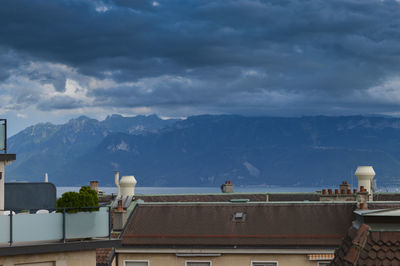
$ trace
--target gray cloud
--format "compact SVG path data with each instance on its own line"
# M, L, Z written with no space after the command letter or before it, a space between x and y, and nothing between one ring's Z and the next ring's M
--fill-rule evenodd
M23 103L32 104L36 101L40 110L71 109L80 107L129 108L145 107L161 113L183 116L205 112L278 115L311 114L395 113L400 102L393 101L400 92L400 83L390 83L394 91L389 94L384 84L400 75L400 4L396 1L356 0L262 1L241 0L231 1L205 1L161 0L156 2L140 0L88 1L79 0L51 1L21 1L5 0L0 11L0 47L7 47L0 51L0 82L7 80L13 72L44 85L51 83L60 94L66 90L66 80L71 79L88 88L87 95L94 101L78 100L68 95L41 100L34 97L20 98ZM46 64L32 70L20 65L26 63L26 58L33 62L65 65L75 71L43 69ZM90 78L100 81L113 81L113 86L96 86L89 88ZM388 97L381 98L379 89Z
M55 109L59 110L66 109L73 109L82 106L82 102L71 97L67 96L55 96L47 100L41 101L38 105L38 109L42 111L47 111Z

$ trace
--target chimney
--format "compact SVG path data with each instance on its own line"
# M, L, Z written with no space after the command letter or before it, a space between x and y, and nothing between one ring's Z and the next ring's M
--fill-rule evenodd
M117 193L117 197L120 197L121 195L119 180L119 173L117 170L115 173L115 183L117 187L118 192Z
M361 187L363 186L368 193L368 200L372 201L373 198L372 191L371 187L372 188L371 184L375 175L375 172L372 166L359 166L356 171L355 174L358 180L358 187L361 193Z
M221 185L221 189L222 193L233 193L234 191L234 185L230 183L232 182L229 180L230 181L225 181L225 184Z
M120 200L122 199L118 200L118 204L117 209L118 212L122 212L123 210L122 200Z
M120 189L120 193L122 197L134 196L135 187L137 183L137 182L134 176L133 175L131 176L123 176L120 181L119 183Z
M357 204L357 208L362 209L367 209L368 207L367 203L368 203L369 198L369 194L367 190L362 186L361 185L360 191L356 194Z
M123 230L124 227L127 221L128 217L127 211L123 209L122 199L118 199L118 203L117 207L118 208L113 210L113 230L119 230L117 231Z
M343 181L342 184L340 184L339 188L341 191L344 190L346 191L351 188L347 181Z
M45 178L44 182L47 183L48 183L48 173L45 173Z
M90 187L91 189L96 191L97 194L98 192L98 181L90 181Z

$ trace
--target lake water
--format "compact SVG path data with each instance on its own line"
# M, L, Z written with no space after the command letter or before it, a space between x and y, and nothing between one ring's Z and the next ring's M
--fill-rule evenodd
M219 187L135 187L135 194L181 194L204 193L219 193L221 192ZM271 186L251 186L247 187L235 186L234 188L235 192L249 193L262 192L269 192L273 193L286 192L312 192L319 191L323 189L327 189L329 187L293 187ZM71 191L79 191L80 187L57 187L57 197L60 197L64 192ZM399 192L399 187L385 187L379 188L378 186L378 192ZM99 187L99 189L107 194L117 193L117 187ZM332 187L334 189L338 187Z
M219 187L135 187L135 194L181 194L204 193L219 193L221 192ZM239 186L234 188L235 192L252 193L257 192L314 192L323 189L318 187L285 187L271 186L261 187L257 186L251 187L241 187ZM80 187L57 187L57 196L60 197L64 192L71 191L79 191ZM107 194L117 193L117 187L99 187L99 189Z

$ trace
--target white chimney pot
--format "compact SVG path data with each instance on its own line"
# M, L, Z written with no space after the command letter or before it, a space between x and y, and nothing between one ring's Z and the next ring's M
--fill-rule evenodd
M372 197L371 183L375 175L375 172L372 166L359 166L356 171L355 174L358 180L358 188L359 192L362 185L368 192L371 196L370 197L370 201Z
M137 182L134 176L123 176L120 181L121 195L122 197L133 196L134 194L135 187L137 183Z

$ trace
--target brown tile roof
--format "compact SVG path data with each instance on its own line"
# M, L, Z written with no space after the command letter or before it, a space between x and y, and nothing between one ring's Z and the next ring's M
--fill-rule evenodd
M221 193L219 194L189 194L161 195L135 195L135 200L140 199L146 202L228 202L233 199L248 199L252 202L260 202L273 201L319 201L319 195L316 193L248 193L250 194L242 193Z
M400 193L390 193L384 192L386 193L375 193L373 196L373 200L376 201L400 201Z
M166 204L139 204L130 219L125 230L122 235L122 245L175 246L256 246L270 247L283 246L318 246L335 247L339 245L354 217L353 212L355 208L354 204L325 203L323 204L301 203L227 204L220 203L208 204L179 204L175 203ZM244 221L234 221L233 215L239 212L245 213Z
M330 265L364 265L368 266L381 265L400 265L400 232L388 231L376 232L378 231L371 231L371 228L367 224L363 224L357 229L352 226L345 237L341 246L336 250L334 259Z
M96 264L99 265L108 265L108 262L113 252L113 249L111 248L99 248L97 249L96 250Z
M388 201L389 202L368 202L367 207L368 205L368 209L373 210L384 209L388 209L399 208L400 206L400 204L396 202L392 202Z

